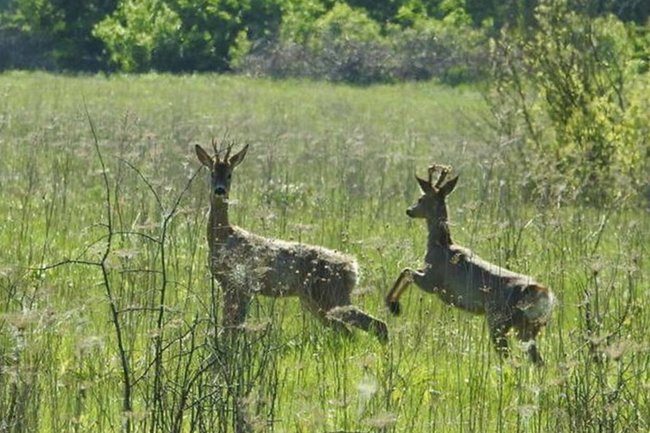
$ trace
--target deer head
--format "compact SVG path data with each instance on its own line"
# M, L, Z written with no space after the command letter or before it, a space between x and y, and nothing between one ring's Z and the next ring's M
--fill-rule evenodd
M428 180L415 176L418 183L423 194L415 204L408 208L406 212L409 217L414 218L424 218L430 221L447 221L447 211L445 199L447 195L451 193L457 184L458 176L444 182L451 169L449 166L433 165L429 167L428 176ZM436 170L440 170L440 174L434 185L432 179L433 175Z
M198 144L194 147L198 158L201 163L209 168L211 172L211 186L213 194L218 197L227 198L229 193L233 169L242 162L250 145L245 145L243 149L231 157L230 155L233 145L231 144L226 147L225 156L221 160L214 139L212 143L215 154L213 158Z

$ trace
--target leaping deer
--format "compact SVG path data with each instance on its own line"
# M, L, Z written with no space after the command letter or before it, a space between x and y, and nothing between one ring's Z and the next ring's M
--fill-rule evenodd
M400 313L399 299L412 281L423 291L436 294L446 303L476 314L486 314L491 338L499 354L507 356L509 351L506 335L511 328L517 329L519 341L529 342L528 354L533 364L542 365L543 361L536 346L535 338L550 316L554 303L554 296L549 289L535 282L532 277L507 270L481 259L470 250L453 243L449 230L446 198L454 189L458 180L457 176L445 181L451 167L434 165L429 168L428 181L415 176L423 193L416 204L406 210L408 217L425 219L428 229L428 241L424 268L420 270L403 269L386 298L386 305L395 316ZM440 174L435 184L431 181L433 174L439 168Z
M350 332L345 325L350 325L372 333L384 344L388 339L388 331L385 323L365 313L351 304L350 295L357 282L358 267L354 258L326 248L262 237L230 224L228 217L228 200L233 169L242 162L248 149L248 145L231 157L232 144L228 145L224 157L220 158L216 145L213 140L214 157L210 156L200 145L195 146L196 155L201 163L211 170L211 205L207 230L210 255L210 270L224 291L224 308L223 323L226 329L233 329L244 322L251 297L256 293L274 297L298 296L303 306L327 325L346 333Z

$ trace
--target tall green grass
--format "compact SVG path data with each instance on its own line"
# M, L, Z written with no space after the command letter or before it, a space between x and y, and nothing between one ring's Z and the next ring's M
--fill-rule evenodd
M417 84L360 88L296 81L277 82L225 76L99 76L77 77L14 73L0 75L0 401L0 431L226 431L539 432L644 431L650 428L649 278L647 261L650 227L647 211L627 208L623 201L598 210L573 207L536 207L519 194L517 184L527 168L503 165L486 126L487 110L478 91ZM207 174L200 171L192 149L195 143L206 145L215 136L253 145L233 181L231 221L261 235L318 244L348 252L357 256L363 275L354 302L388 322L392 341L385 347L359 331L349 340L324 328L292 299L255 298L241 339L226 343L219 334L221 289L210 280L205 229L209 204ZM552 321L542 335L539 347L548 364L541 370L533 368L516 346L514 358L500 363L490 344L484 320L453 309L414 287L403 297L403 316L392 319L383 308L383 297L402 268L421 264L426 242L425 226L407 218L403 210L419 196L413 176L433 161L452 164L462 177L458 189L449 199L453 238L491 261L531 275L553 288L559 299Z

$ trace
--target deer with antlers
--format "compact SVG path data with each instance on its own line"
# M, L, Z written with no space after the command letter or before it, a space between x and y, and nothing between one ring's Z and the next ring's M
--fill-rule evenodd
M261 237L231 224L228 217L228 200L233 170L243 161L249 145L230 157L233 144L228 145L222 158L213 140L214 156L210 156L199 144L195 146L196 155L201 163L211 170L211 204L207 232L209 247L211 272L224 290L224 307L223 322L226 329L232 330L244 322L251 297L257 293L273 297L298 297L304 307L315 315L323 324L349 334L348 324L374 334L384 344L388 339L388 331L385 323L365 313L351 304L351 293L357 283L358 269L355 259L342 253L321 247Z
M429 168L428 180L416 177L423 194L416 203L405 211L410 218L424 218L428 228L428 242L424 268L420 270L403 269L386 298L386 305L395 316L400 313L399 299L410 283L414 283L425 292L436 294L446 303L470 312L486 315L491 338L499 354L507 356L509 351L506 336L511 327L516 330L519 340L528 343L528 356L534 364L542 365L543 361L536 346L535 338L550 317L555 297L549 289L537 283L529 276L513 272L483 260L470 250L454 244L450 235L446 198L454 189L458 180L458 175L445 182L450 170L448 166L434 165ZM440 170L440 175L434 185L432 177L435 170Z

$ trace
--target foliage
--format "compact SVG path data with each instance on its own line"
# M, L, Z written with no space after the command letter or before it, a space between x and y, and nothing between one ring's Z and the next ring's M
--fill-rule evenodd
M239 70L258 75L269 75L277 77L297 76L317 78L325 78L335 81L367 82L380 81L385 77L384 70L386 59L383 38L380 25L369 17L363 9L351 7L344 3L336 3L329 10L320 2L306 2L305 4L289 3L283 15L285 19L279 29L277 38L258 43L240 65Z
M93 34L103 41L110 55L111 61L125 72L136 72L156 69L156 65L165 66L165 59L176 50L179 44L178 35L181 24L180 17L161 0L122 0L114 14L108 17L96 25Z
M306 45L307 50L316 57L329 78L335 81L376 81L383 75L382 70L387 60L383 54L382 46L384 42L380 34L380 27L378 23L368 17L366 13L359 9L354 9L343 3L336 3L334 7L315 21L312 32L309 36Z
M253 75L266 75L276 77L305 77L365 84L379 82L391 82L401 80L425 80L433 78L452 84L477 80L484 76L485 52L486 39L483 32L471 27L462 13L456 11L443 19L427 18L422 11L400 11L399 20L409 25L391 24L381 27L367 15L363 9L353 9L344 5L337 5L324 14L321 9L292 10L290 17L296 17L282 23L278 40L256 45L237 69Z
M276 76L307 76L364 83L405 79L436 77L448 82L472 81L483 74L476 64L485 64L485 35L497 36L500 29L517 29L522 34L535 25L533 14L538 0L509 0L504 2L467 0L386 0L382 1L350 0L92 0L79 3L69 0L9 0L0 11L0 68L44 68L58 70L91 70L116 68L125 71L143 71L152 70L176 72L246 70ZM627 21L643 24L649 15L636 0L620 2L590 2L587 9L590 17L605 16L612 11ZM409 62L408 55L414 55L415 61Z
M566 0L548 0L541 3L535 14L538 25L529 39L515 34L506 35L495 45L498 62L495 68L496 79L493 103L502 140L516 144L517 152L512 153L523 163L530 159L544 162L538 166L527 165L528 184L543 196L564 195L568 199L575 199L596 204L605 202L620 194L641 190L647 174L647 154L642 150L648 147L647 120L648 101L639 94L635 83L642 80L638 75L643 66L635 52L634 37L627 26L612 16L590 18L584 9L572 8ZM562 178L564 185L561 191L549 192L546 184L548 178Z
M282 8L282 20L278 37L281 41L288 42L293 42L299 44L304 44L315 29L315 24L316 20L327 12L328 8L324 1L318 0L306 0L304 1L286 1Z
M175 56L167 59L167 67L173 71L187 71L226 70L230 68L230 54L242 57L242 44L247 33L257 26L265 27L268 14L274 14L267 9L272 6L274 2L262 1L240 2L236 1L202 0L198 2L190 0L174 0L169 2L171 6L181 18L181 27L179 33L181 44L179 51ZM259 22L253 23L248 20L251 13L258 15ZM258 10L253 11L254 5Z
M16 59L4 67L27 67L31 66L75 70L95 70L101 66L102 42L92 35L94 25L114 10L118 0L92 0L80 2L72 0L9 0L6 11L0 10L0 28L4 34L0 46L0 51L4 41L12 40L15 45L7 48L7 57ZM15 50L24 52L19 54ZM44 56L47 60L43 61Z
M394 74L400 79L426 79L437 78L446 83L454 84L476 81L484 77L486 73L485 66L487 58L485 48L487 44L487 38L483 32L470 26L465 22L467 17L460 13L454 13L442 20L432 19L416 19L411 28L393 30L392 39L395 52L398 58L398 69Z

